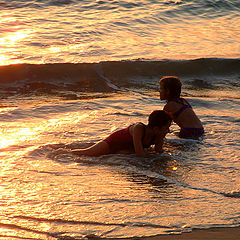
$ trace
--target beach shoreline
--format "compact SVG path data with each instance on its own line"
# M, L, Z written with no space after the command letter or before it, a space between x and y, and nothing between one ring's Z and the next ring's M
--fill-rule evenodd
M171 240L221 240L233 240L240 239L240 227L212 227L214 228L202 229L193 229L193 231L180 234L171 234L165 235L167 234L162 234L154 236L144 237L121 238L117 238L119 240ZM111 240L116 239L116 238L102 238L105 240Z

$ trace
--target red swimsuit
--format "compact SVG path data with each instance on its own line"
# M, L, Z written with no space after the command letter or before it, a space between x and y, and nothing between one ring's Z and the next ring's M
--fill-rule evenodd
M116 153L122 150L129 150L134 152L135 149L134 148L133 138L129 131L130 126L133 126L131 125L121 130L119 130L111 134L110 136L103 140L104 141L108 143L110 148L110 153ZM155 136L148 144L144 144L143 139L144 141L145 133L146 124L141 123L144 127L144 131L142 139L142 143L144 148L148 148L155 143Z
M111 153L115 153L122 150L133 150L134 152L133 138L130 133L129 130L130 126L121 130L119 130L113 133L105 139L103 141L107 142L109 144L110 150Z

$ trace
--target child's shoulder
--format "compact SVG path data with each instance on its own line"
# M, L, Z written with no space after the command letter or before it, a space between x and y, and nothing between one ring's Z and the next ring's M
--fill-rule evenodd
M141 122L137 122L129 126L132 128L135 129L141 129L146 126L145 125L145 124Z
M138 122L134 124L134 128L139 128L137 129L145 127L145 124L141 122Z
M140 122L139 122L137 123L136 123L132 125L131 125L129 130L131 134L133 134L140 133L140 135L143 131L144 133L145 128L145 124L144 124Z
M176 109L177 108L179 107L179 103L178 103L175 101L168 101L164 107L164 111L170 112L174 112Z

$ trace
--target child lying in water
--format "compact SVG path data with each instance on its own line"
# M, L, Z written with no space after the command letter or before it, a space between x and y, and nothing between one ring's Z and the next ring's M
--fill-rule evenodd
M84 149L75 149L71 150L67 149L61 149L56 151L55 153L58 154L69 152L73 153L77 155L94 156L99 156L108 154L121 153L135 153L139 156L144 156L145 154L144 148L148 148L152 145L155 145L155 152L161 152L164 139L166 135L169 131L169 127L171 123L171 119L169 115L162 110L158 110L152 112L149 116L147 125L140 123L136 123L131 125L126 128L117 131L113 133L105 139L94 145L88 148Z
M186 99L180 97L182 84L178 77L172 76L167 76L160 79L159 83L160 87L160 100L166 100L166 104L163 109L169 114L174 122L181 128L179 134L179 138L197 138L203 135L204 131L203 125L193 110L191 106Z

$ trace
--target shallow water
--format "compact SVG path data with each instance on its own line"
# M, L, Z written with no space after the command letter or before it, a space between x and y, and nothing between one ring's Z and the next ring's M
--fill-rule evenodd
M0 66L0 112L0 190L0 239L82 239L92 236L119 238L149 236L190 231L194 228L223 227L240 226L240 211L239 207L240 191L239 165L240 153L240 113L239 6L239 0L165 1L97 1L57 0L11 1L0 1ZM140 158L133 155L112 155L95 158L75 156L68 154L52 157L53 150L68 145L75 148L88 146L104 138L114 131L135 122L147 122L147 117L152 110L163 109L164 103L159 100L158 79L165 75L178 75L183 83L182 95L188 99L205 127L205 136L199 140L181 140L174 134L180 129L173 124L164 144L164 154Z
M239 130L239 99L206 98L202 97L189 99L194 106L206 129L206 134L202 140L180 140L173 134L178 128L174 124L171 128L173 132L167 135L163 154L156 157L138 158L134 155L110 155L97 158L85 157L75 157L70 154L53 157L49 154L56 148L69 144L73 147L84 147L103 138L113 131L137 121L146 122L148 112L164 107L154 92L136 93L129 92L112 95L105 98L96 98L85 100L76 100L50 99L35 97L21 97L20 103L15 99L6 107L1 108L1 188L1 226L4 236L32 237L36 239L64 239L71 236L76 239L92 234L103 237L114 237L150 236L156 234L189 231L193 228L203 228L215 226L239 226L239 192L240 188L239 169Z

